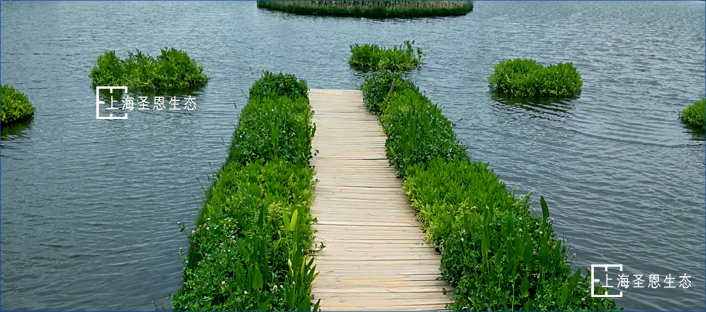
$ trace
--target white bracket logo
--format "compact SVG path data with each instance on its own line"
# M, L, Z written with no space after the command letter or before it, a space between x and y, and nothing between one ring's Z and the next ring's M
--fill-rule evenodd
M106 108L109 110L114 109L119 109L113 107L113 103L118 102L113 99L112 93L114 89L122 89L125 93L129 92L127 86L96 86L96 119L128 119L127 113L121 117L114 117L112 113L110 113L109 117L101 117L99 113L101 104L107 104L99 99L99 95L100 97L99 90L110 90L111 96L111 100L110 107Z
M597 281L600 286L600 279L594 279L595 267L604 268L604 271L608 271L608 268L611 267L615 268L615 267L619 268L620 272L624 271L623 270L623 264L591 264L591 294L590 292L591 297L607 297L618 298L624 296L622 291L617 295L609 295L609 291L607 289L604 295L597 295L593 293L595 289L594 285ZM603 287L609 288L613 288L607 285Z

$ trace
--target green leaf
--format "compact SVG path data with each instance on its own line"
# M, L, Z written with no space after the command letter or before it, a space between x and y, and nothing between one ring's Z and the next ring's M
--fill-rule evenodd
M310 301L306 299L309 299L310 298L307 297L300 301L300 302L297 308L297 311L311 311Z
M549 252L549 248L548 244L545 243L541 245L539 253L539 257L540 265L543 267L547 267L549 263L549 258L548 260Z
M549 218L549 212L547 204L543 196L540 196L540 200L542 211L544 221L545 220L548 218Z
M242 255L246 263L248 263L250 258L249 255L248 251L244 244L243 245L242 240L238 240L237 243L237 244Z
M568 284L566 283L564 283L561 289L561 293L560 298L562 308L564 305L565 307L565 305L569 298L570 293L569 291Z
M291 221L289 225L289 229L290 231L294 231L295 227L296 227L298 214L298 210L295 210L293 214L292 215Z
M522 297L528 297L529 293L529 282L526 276L522 281L520 287Z
M253 275L253 282L252 287L255 289L259 290L262 288L263 284L263 277L260 270L256 267L254 270Z
M572 291L578 284L578 282L581 277L581 272L579 268L571 277L569 283L569 287Z
M290 220L288 215L287 214L286 209L282 209L282 215L283 223L286 231L290 229Z

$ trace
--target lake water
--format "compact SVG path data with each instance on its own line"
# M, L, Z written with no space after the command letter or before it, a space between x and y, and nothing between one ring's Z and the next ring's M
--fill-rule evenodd
M627 310L705 310L705 157L703 132L689 130L677 118L679 111L705 95L705 2L476 2L474 11L462 17L380 20L302 16L259 10L254 2L1 2L1 81L27 94L37 111L31 122L1 129L1 310L148 310L171 307L167 295L180 289L182 262L178 250L189 243L176 222L185 222L190 228L200 208L209 176L223 164L226 148L248 91L261 69L296 74L314 88L357 89L363 78L347 64L351 43L375 43L389 46L412 40L427 53L424 65L410 74L412 78L457 126L456 130L474 160L488 162L502 180L522 193L535 190L533 198L546 197L559 236L571 239L571 251L578 254L575 265L622 264L627 274L691 276L692 288L627 289L616 302ZM186 50L212 78L206 86L188 93L197 99L194 111L132 111L128 120L96 120L95 93L88 75L97 56L110 49L122 57L137 48L155 57L164 46ZM517 102L489 92L487 78L500 60L519 57L536 59L541 63L574 62L584 81L581 96L556 103Z

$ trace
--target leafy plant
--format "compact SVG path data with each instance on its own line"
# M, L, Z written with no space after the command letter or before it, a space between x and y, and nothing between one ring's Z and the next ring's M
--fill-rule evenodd
M16 90L11 86L5 85L1 85L1 121L3 125L5 125L24 120L30 117L34 114L34 108L28 99L26 95Z
M288 12L296 14L311 15L324 15L358 17L379 18L403 18L437 16L464 15L473 10L473 1L257 1L258 8L263 8Z
M706 129L705 114L706 116L706 99L702 99L685 108L680 114L681 119L685 122L697 127L701 127L701 129Z
M488 77L491 87L499 92L518 97L565 97L579 94L581 90L582 82L579 74L572 63L562 63L545 67L533 60L527 59L515 59L513 60L505 60L494 66L495 70L494 74Z
M134 54L128 51L128 56L124 61L117 57L114 51L108 51L99 56L89 75L92 79L94 86L126 86L130 89L142 90L167 89L182 89L205 84L209 79L203 72L203 67L197 65L196 61L189 57L186 52L172 48L161 49L161 54L155 59L138 51Z
M287 96L291 98L296 99L307 96L308 89L306 81L302 80L297 80L294 75L281 73L275 74L268 71L262 71L262 77L254 83L249 92L250 97L265 96L269 96L273 95L278 96Z
M468 160L465 147L457 140L452 124L446 117L442 115L441 110L424 96L417 92L410 90L403 90L399 92L394 92L390 99L390 103L380 117L383 128L388 137L386 141L387 155L391 165L394 165L399 176L405 176L406 169L416 164L427 162L436 157L441 157L447 160Z
M590 273L582 277L580 269L572 273L571 259L576 255L569 256L565 242L556 238L546 204L542 196L543 215L530 215L526 202L513 203L512 207L488 207L467 211L458 217L460 223L444 241L442 264L443 276L456 286L454 292L457 300L450 307L455 310L518 310L531 311L618 310L613 299L590 297ZM596 291L604 291L599 285Z
M362 45L354 44L350 46L352 55L349 58L349 63L352 67L364 70L373 70L371 71L383 70L400 71L413 69L421 65L423 53L420 48L412 48L413 42L405 41L402 45L391 48L386 48L382 46L366 44Z
M384 100L386 100L393 82L395 82L393 92L400 92L407 89L418 92L418 88L401 74L388 71L378 71L368 75L361 87L362 93L363 91L364 103L369 111L376 114L381 114L389 103Z
M295 93L284 84L272 84L272 75L266 75L254 84L267 86L262 94L252 91L261 89L253 87L249 102L242 112L239 126L234 134L228 158L207 192L204 206L196 220L196 227L189 236L190 248L184 256L184 283L176 295L171 295L175 310L262 310L273 311L288 310L305 311L318 310L318 302L312 307L311 283L317 275L311 260L307 261L309 249L313 242L312 218L309 212L314 187L313 172L309 165L311 142L314 132L310 119L311 111L305 90L299 96L289 97ZM306 86L305 82L294 79L297 86Z

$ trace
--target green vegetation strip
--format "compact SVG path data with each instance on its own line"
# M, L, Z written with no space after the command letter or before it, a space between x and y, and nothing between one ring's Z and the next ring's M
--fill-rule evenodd
M369 44L361 45L355 44L350 46L352 55L349 59L349 64L355 68L368 71L388 70L395 71L401 71L414 69L421 65L423 53L419 47L415 50L412 46L413 42L405 41L402 45L391 48L386 48L382 46Z
M362 86L365 104L371 112L378 114L388 138L386 143L388 160L394 165L399 176L405 179L404 188L426 231L428 240L442 250L441 274L455 289L452 294L456 301L447 308L456 310L618 310L611 298L590 297L590 275L583 277L580 269L572 274L572 260L576 254L569 255L565 242L556 238L545 200L541 197L542 215L531 214L529 195L515 197L514 191L508 192L506 187L486 164L470 161L461 142L457 140L451 122L443 116L440 109L421 94L414 84L400 76L389 72L369 74ZM385 99L394 80L394 89L387 104ZM596 289L597 294L604 290Z
M706 108L705 103L706 103L706 99L702 99L685 108L680 114L682 120L694 126L699 127L702 129L706 129L705 116L706 112Z
M315 129L310 119L312 112L308 99L306 82L290 75L266 73L251 87L249 102L242 112L238 126L233 136L228 157L206 194L204 206L196 221L196 229L189 234L190 246L185 262L183 287L172 298L174 310L254 310L277 311L286 310L311 311L311 283L315 277L315 266L306 259L313 242L312 219L309 212L314 187L313 172L309 165L311 154L311 142Z
M196 61L189 57L187 53L181 50L164 48L156 59L137 50L136 54L129 52L128 56L124 61L117 57L114 51L108 51L98 57L90 73L94 86L126 86L131 90L178 89L187 88L202 85L209 79L203 71L203 67L197 65Z
M576 95L580 93L582 85L581 77L572 63L562 63L545 67L533 60L527 59L515 59L513 60L505 60L494 66L495 70L494 74L488 77L491 88L503 93L518 97L564 97Z
M353 17L382 18L401 18L447 16L464 15L473 10L473 1L257 1L258 8L276 10L303 15L319 15Z
M3 125L10 124L24 120L30 117L34 114L34 108L28 99L26 95L16 90L12 86L2 85L0 91L1 97L0 101L1 111L1 121Z

